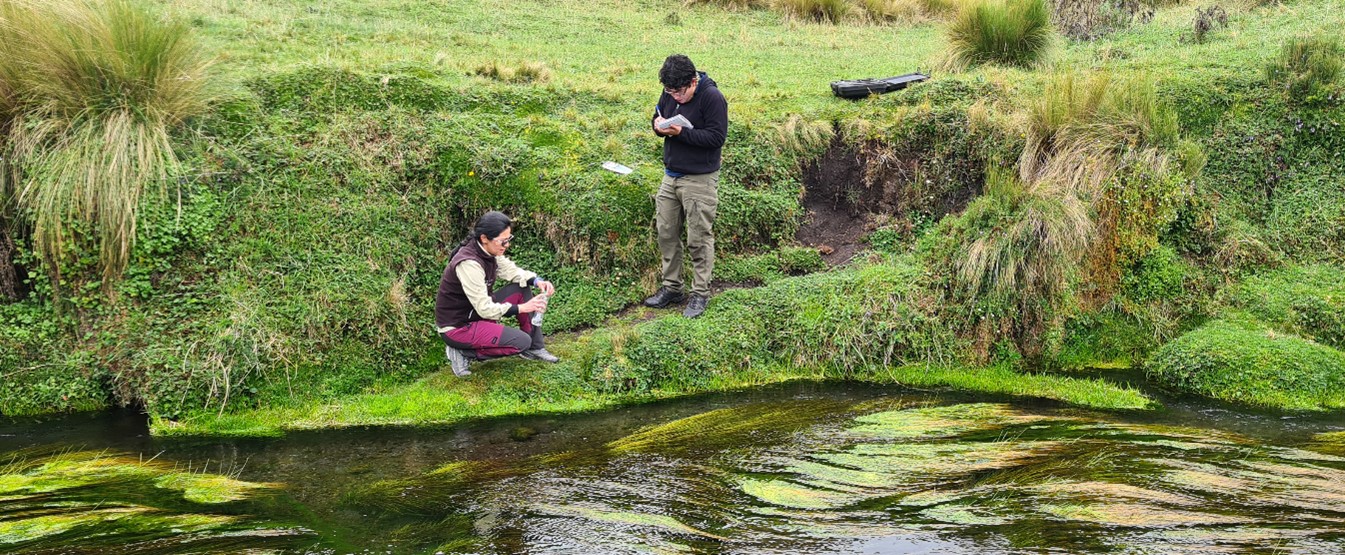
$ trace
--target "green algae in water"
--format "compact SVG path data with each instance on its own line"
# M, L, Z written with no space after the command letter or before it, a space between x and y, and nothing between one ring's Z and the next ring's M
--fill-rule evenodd
M867 402L836 407L832 413L785 418L778 404L716 411L643 430L609 444L521 459L452 462L419 477L383 483L382 497L399 529L426 536L403 545L457 545L476 552L527 550L529 538L557 536L553 545L637 545L652 552L698 551L701 541L721 542L743 552L777 548L784 537L797 552L835 550L835 542L870 537L952 535L973 539L977 545L1009 545L1026 550L1051 549L1072 553L1171 552L1163 531L1258 528L1282 526L1318 530L1310 535L1280 538L1290 551L1340 545L1340 535L1330 532L1345 515L1331 505L1345 506L1341 461L1310 451L1262 445L1242 435L1172 425L1111 422L1105 413L1059 410L1031 413L1005 403L984 403L885 410L903 402ZM1196 548L1230 544L1193 538ZM465 519L459 529L445 529L443 523ZM924 421L929 430L911 428Z
M1200 526L1223 524L1238 524L1254 522L1259 520L1249 516L1233 516L1204 512L1170 509L1150 504L1110 502L1099 502L1095 503L1063 504L1042 504L1037 507L1039 511L1060 519L1082 521L1109 526L1146 527Z
M1062 481L1026 487L1027 491L1052 497L1122 499L1128 499L1141 502L1183 506L1194 506L1202 503L1198 498L1180 494L1126 484L1096 481L1079 482L1075 481Z
M943 505L922 510L919 514L930 519L952 524L988 526L997 526L1012 523L1013 519L1007 517L985 514L983 509L968 506Z
M536 511L552 515L576 517L598 522L653 528L673 533L682 534L723 541L727 538L699 530L685 524L670 516L607 510L577 506L565 506L546 505L532 507Z
M4 492L0 502L0 546L18 552L28 548L49 549L67 546L86 548L168 539L188 552L195 545L224 542L241 546L254 544L271 546L312 536L306 530L268 527L261 519L233 514L214 514L198 510L202 505L232 505L242 503L257 494L275 489L273 485L251 483L213 474L178 471L169 464L97 452L76 452L50 455L17 456L1 468L0 485Z
M1003 427L1057 419L1049 416L1022 413L1005 404L976 403L889 411L867 415L854 419L859 425L850 429L851 434L896 439L913 438L939 438L956 436L975 431L989 430Z
M745 478L740 481L742 491L764 502L777 506L802 509L829 509L850 504L857 500L856 496L845 492L831 491L778 479L765 480L750 478Z
M240 481L225 476L194 473L175 473L155 479L155 485L161 488L180 491L184 499L198 503L209 504L217 504L246 499L253 491L278 488L273 484L259 484Z
M1345 431L1341 431L1339 432L1328 432L1316 434L1314 438L1315 441L1328 444L1335 444L1345 446Z
M108 529L124 530L132 533L151 530L161 530L179 534L199 532L227 526L238 522L238 517L221 515L166 515L155 509L147 507L121 507L55 515L39 516L16 521L0 521L0 545L33 542L46 538L66 535L87 530L83 535L91 535L96 531L106 534Z
M688 449L709 450L763 443L778 440L795 431L814 426L822 417L832 417L843 410L845 406L829 401L812 401L753 405L715 410L645 429L607 445L614 452L653 451L665 453Z

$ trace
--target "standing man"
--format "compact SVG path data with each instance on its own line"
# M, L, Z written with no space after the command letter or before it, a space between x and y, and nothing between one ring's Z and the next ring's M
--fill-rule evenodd
M665 173L655 199L657 243L662 259L662 281L659 290L643 302L647 306L658 308L681 302L685 297L682 275L683 260L682 227L686 227L686 247L690 252L693 265L691 296L683 313L688 318L699 317L708 306L714 259L713 227L718 203L717 188L721 163L721 150L726 138L729 123L727 102L712 79L705 72L698 72L690 59L680 53L666 58L658 76L664 89L650 123L654 133L664 138L663 157ZM681 115L690 125L664 123Z

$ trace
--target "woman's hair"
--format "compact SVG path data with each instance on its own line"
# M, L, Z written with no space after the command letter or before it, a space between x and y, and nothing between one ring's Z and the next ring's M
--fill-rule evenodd
M511 220L506 214L498 211L489 211L480 217L474 225L472 234L463 240L453 251L450 255L450 259L457 254L458 250L467 245L473 240L477 240L483 235L490 239L496 238L512 225Z

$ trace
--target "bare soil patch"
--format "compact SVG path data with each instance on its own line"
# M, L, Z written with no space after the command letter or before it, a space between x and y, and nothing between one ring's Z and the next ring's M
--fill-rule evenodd
M817 248L826 262L832 265L844 264L865 247L865 237L879 227L892 226L903 232L910 232L917 215L939 218L946 214L960 211L982 190L983 178L951 182L933 177L949 173L945 168L930 167L949 163L924 152L899 152L877 141L857 146L847 144L838 138L820 158L806 167L803 173L805 191L803 203L808 216L794 238L801 244ZM959 171L957 175L981 175L979 170L973 172Z

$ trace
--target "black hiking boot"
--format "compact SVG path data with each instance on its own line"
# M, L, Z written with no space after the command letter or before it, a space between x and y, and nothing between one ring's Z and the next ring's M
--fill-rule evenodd
M671 304L680 303L686 296L682 293L664 285L653 295L644 300L644 305L653 308L663 308Z
M698 294L692 294L683 314L686 318L694 318L698 317L705 311L708 306L709 298Z

